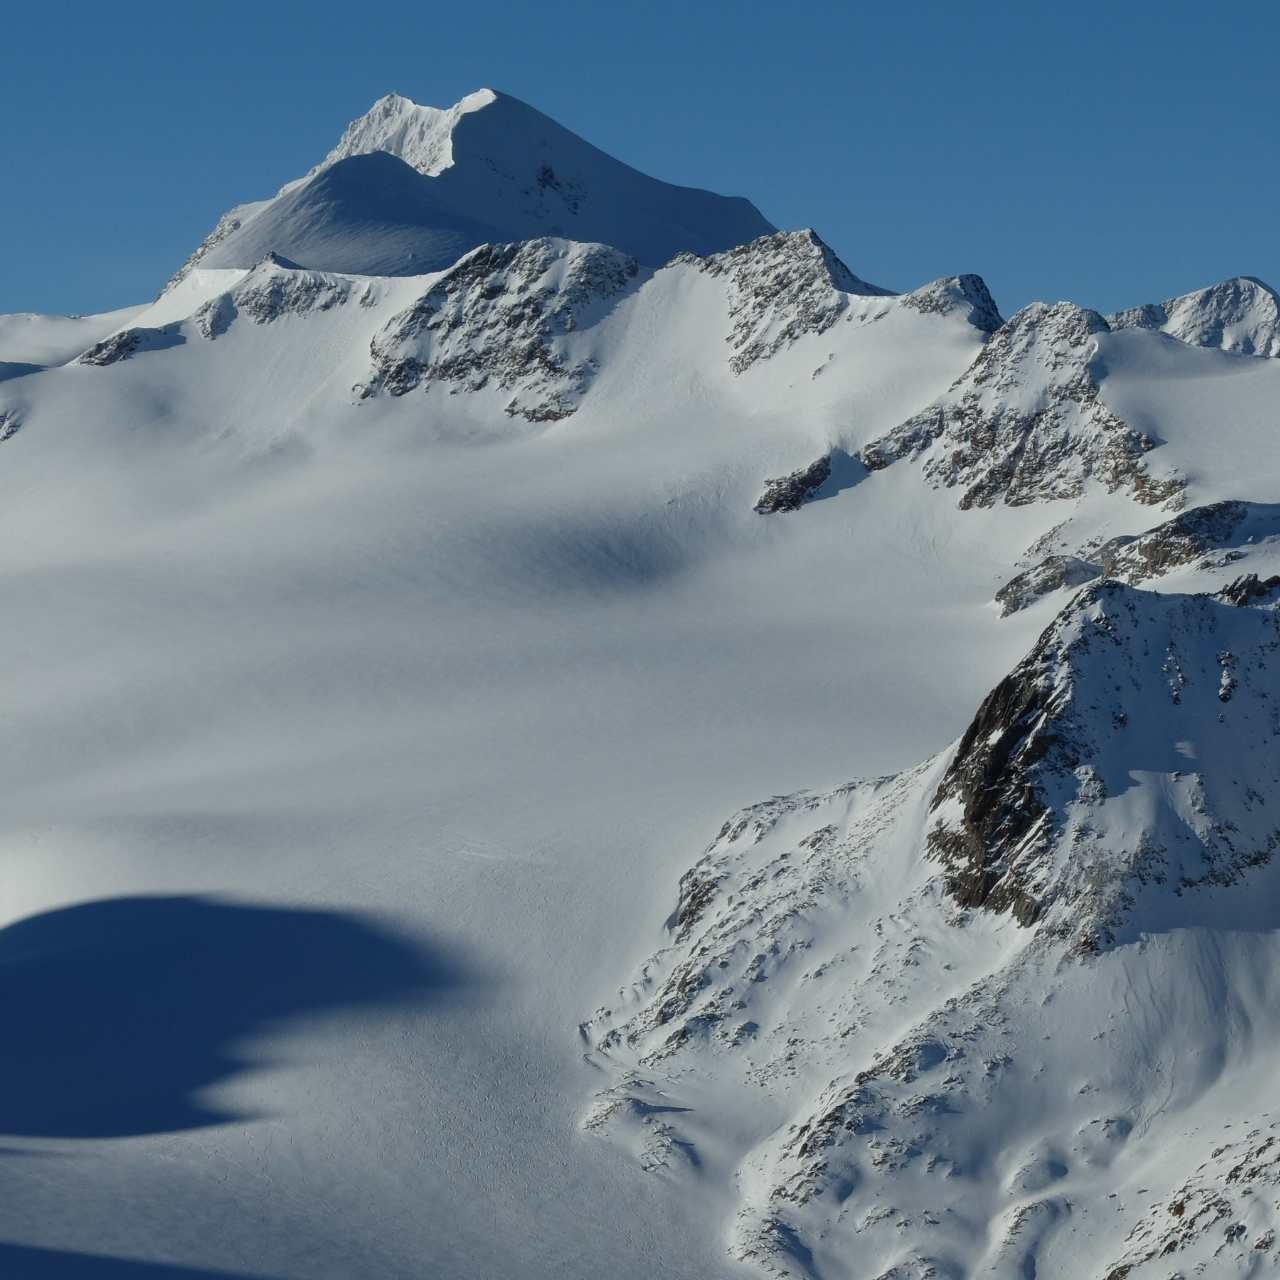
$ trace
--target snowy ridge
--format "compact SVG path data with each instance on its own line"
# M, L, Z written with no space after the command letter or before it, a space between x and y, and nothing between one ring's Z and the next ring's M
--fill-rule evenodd
M1219 349L1236 354L1264 357L1280 357L1280 299L1270 286L1252 277L1238 277L1156 304L1148 304L1120 312L1107 318L1112 329L1139 328L1159 331L1188 344Z
M836 322L868 323L885 318L896 307L906 307L924 314L946 315L962 308L970 324L987 334L1003 324L999 312L981 278L971 275L941 279L904 295L864 282L846 267L814 231L807 229L795 232L780 232L701 260L690 254L676 261L691 263L712 277L722 277L728 282L731 329L727 339L734 352L729 367L739 374L791 344L801 335L826 333Z

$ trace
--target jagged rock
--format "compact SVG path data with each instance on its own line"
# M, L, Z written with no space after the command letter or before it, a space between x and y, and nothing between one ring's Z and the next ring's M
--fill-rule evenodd
M866 282L854 275L813 230L776 233L706 258L684 253L674 260L728 281L731 328L726 340L733 351L728 365L738 375L785 349L803 336L825 333L839 322L875 323L900 306L926 314L947 315L962 309L968 322L983 332L991 332L1003 322L982 278L972 275L942 278L903 296Z
M727 340L733 351L729 364L738 375L793 343L800 335L825 333L848 311L852 297L889 298L892 292L858 279L835 255L814 231L808 229L795 232L778 232L704 259L682 254L674 261L693 264L709 275L725 278L729 286L731 330Z
M826 455L816 460L808 466L782 477L765 480L765 491L754 507L755 512L763 514L798 510L829 479L832 469L830 456Z
M1273 508L1267 505L1225 501L1188 510L1135 538L1120 538L1103 545L1097 552L1106 575L1137 584L1198 559L1214 549L1233 545L1245 537L1269 527L1272 534L1280 534L1280 506ZM1242 529L1247 517L1251 517L1251 533Z
M21 418L16 410L0 410L0 443L7 441L17 434L23 424Z
M1217 593L1219 599L1238 607L1245 607L1253 603L1264 599L1280 587L1280 575L1273 575L1264 580L1260 580L1258 574L1248 574L1235 579Z
M1187 344L1220 349L1237 354L1266 357L1280 357L1280 298L1271 287L1254 277L1237 277L1158 304L1148 304L1117 313L1107 318L1113 329L1139 328L1161 331Z
M974 327L988 334L993 333L1005 323L983 279L973 273L940 279L899 297L902 306L924 313L946 315L963 306L968 308L966 317Z
M128 358L137 351L141 344L143 336L142 331L137 329L126 329L95 344L77 358L77 363L83 365L103 367Z
M860 457L869 470L879 470L905 457L921 457L925 477L936 487L959 487L961 508L990 506L1001 500L1010 505L1080 496L1087 481L1097 481L1109 491L1128 488L1139 501L1156 504L1178 497L1184 482L1176 476L1154 477L1145 458L1158 442L1118 418L1103 402L1091 367L1098 335L1109 331L1102 316L1067 303L1037 304L1024 308L990 338L971 366L937 402L891 432L865 446Z
M1200 560L1204 568L1219 567L1243 558L1245 547L1280 538L1280 505L1226 501L1189 509L1139 535L1120 535L1089 551L1089 556L1051 555L1015 577L995 594L1003 617L1016 612L1052 590L1081 585L1098 577L1109 577L1135 586ZM1213 555L1225 551L1215 562Z
M928 833L929 852L948 869L948 889L963 906L1011 911L1021 923L1030 924L1055 905L1054 925L1092 945L1111 936L1131 904L1130 882L1173 883L1180 888L1232 881L1243 869L1269 857L1280 840L1280 825L1260 827L1238 809L1239 776L1205 773L1183 783L1187 805L1203 817L1112 848L1098 819L1083 823L1080 815L1112 794L1131 733L1177 741L1189 721L1212 719L1203 698L1220 694L1223 649L1231 652L1231 686L1265 691L1265 676L1280 649L1275 613L1252 610L1240 617L1209 596L1153 596L1110 581L1084 589L1044 633L1029 656L989 694L962 739L930 805L936 817ZM1274 750L1277 728L1267 722L1256 747L1261 757ZM1261 773L1250 785L1267 786Z
M441 382L474 392L491 386L511 394L504 412L535 422L558 420L572 414L591 381L596 365L588 350L569 341L584 334L637 278L637 262L609 247L542 239L511 245L481 246L440 277L414 305L393 318L372 340L373 374L365 394L382 389L396 396Z

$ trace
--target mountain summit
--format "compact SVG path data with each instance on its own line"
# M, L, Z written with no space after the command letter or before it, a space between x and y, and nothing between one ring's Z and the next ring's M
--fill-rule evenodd
M312 269L386 275L411 275L442 269L479 244L523 241L544 236L610 244L649 266L659 266L683 250L703 255L728 249L776 230L748 200L665 183L619 162L520 100L484 88L446 109L423 106L397 94L387 95L348 127L338 145L308 175L285 185L273 199L231 209L175 277L175 283L197 264L205 268L248 268L273 250Z

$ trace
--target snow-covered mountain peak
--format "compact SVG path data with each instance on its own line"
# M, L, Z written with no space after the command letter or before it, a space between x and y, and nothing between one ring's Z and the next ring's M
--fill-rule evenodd
M1254 277L1243 276L1229 279L1158 304L1148 304L1123 311L1108 318L1114 329L1138 328L1160 331L1188 344L1219 349L1236 354L1280 358L1280 296L1266 283Z
M350 123L339 142L306 177L353 155L384 151L396 156L424 175L433 176L453 164L452 131L463 116L492 105L500 97L493 90L484 88L466 96L449 108L438 108L419 104L398 93L390 93L381 98L363 115Z
M649 266L658 266L682 251L711 255L775 230L748 200L672 185L645 175L610 156L519 99L483 89L447 109L422 106L399 95L387 95L349 126L336 147L306 176L283 186L275 198L231 209L174 278L170 287L197 264L207 268L249 267L272 249L310 268L368 274L407 275L445 269L476 245L551 237L612 245Z

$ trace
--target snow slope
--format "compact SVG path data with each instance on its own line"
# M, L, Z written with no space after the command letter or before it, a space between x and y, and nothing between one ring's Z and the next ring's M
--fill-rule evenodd
M308 176L286 185L274 199L232 209L179 273L178 279L197 263L206 268L250 267L271 251L310 268L376 274L418 274L443 268L478 244L518 241L547 236L610 244L649 266L659 266L681 250L704 254L726 249L774 230L748 201L660 182L618 162L518 99L481 89L448 110L423 107L395 94L383 98L349 127L337 147Z
M0 974L12 1032L0 1071L0 1260L267 1277L568 1277L1161 1275L1167 1246L1187 1273L1248 1275L1271 1263L1271 1114L1252 1101L1276 1067L1271 835L1275 828L1276 362L1209 350L1060 303L1003 320L979 278L960 274L893 296L855 276L814 233L771 230L653 256L608 229L612 217L652 245L673 234L668 204L583 203L583 228L547 211L434 267L354 269L411 224L418 199L343 180L344 164L437 184L458 173L511 101L479 95L444 113L385 99L309 177L225 223L222 244L327 189L378 232L296 221L345 271L265 244L220 267L214 246L150 307L93 324L76 354L0 382L0 694L4 707ZM452 212L507 218L479 188ZM1005 617L995 595L1030 574Z

